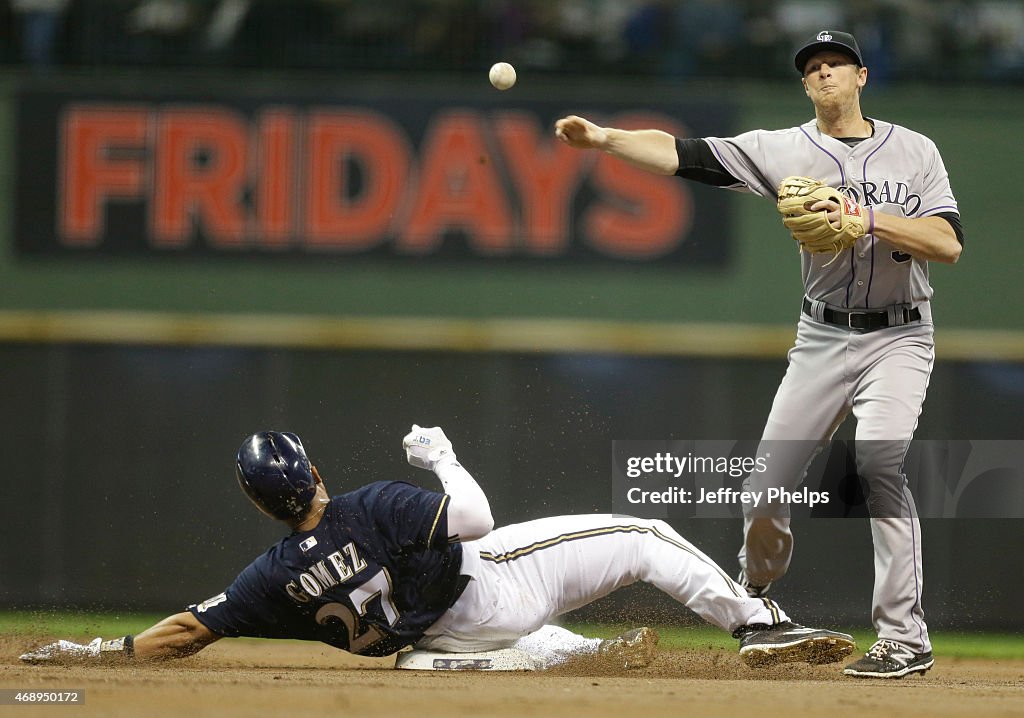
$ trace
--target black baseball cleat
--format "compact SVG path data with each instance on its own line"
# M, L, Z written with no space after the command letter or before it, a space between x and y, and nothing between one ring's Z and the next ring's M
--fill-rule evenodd
M863 678L901 678L912 673L925 673L934 665L932 652L916 653L904 645L892 640L880 639L858 660L845 667L843 674Z
M626 669L639 668L645 667L653 661L659 639L657 632L648 627L640 627L626 632L612 639L602 640L598 650L599 654L608 660Z
M772 625L764 624L752 624L738 628L732 635L740 640L739 654L749 667L765 667L787 662L805 662L813 664L822 664L836 662L850 654L855 649L855 641L851 635L824 629L809 628L787 621Z

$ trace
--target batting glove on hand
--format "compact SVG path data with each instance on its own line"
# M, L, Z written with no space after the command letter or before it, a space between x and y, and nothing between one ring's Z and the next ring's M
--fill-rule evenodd
M88 644L84 645L63 639L36 649L20 656L20 660L29 663L60 662L72 662L103 658L114 655L129 658L133 655L133 643L132 636L126 636L122 638L105 641L100 638L95 638Z
M404 437L403 443L408 463L419 468L434 471L438 463L444 460L455 460L452 443L447 438L440 427L422 428L414 424L411 432Z

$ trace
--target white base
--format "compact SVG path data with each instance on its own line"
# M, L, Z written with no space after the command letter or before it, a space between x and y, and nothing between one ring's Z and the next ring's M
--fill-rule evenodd
M453 653L422 650L416 650L400 653L396 659L396 669L423 670L533 671L545 670L548 665L543 658L515 648L498 650L470 653Z

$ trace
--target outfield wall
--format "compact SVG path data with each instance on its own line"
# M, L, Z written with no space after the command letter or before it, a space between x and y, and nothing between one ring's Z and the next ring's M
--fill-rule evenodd
M407 467L399 442L411 423L445 426L461 459L487 491L498 524L563 513L612 510L611 443L613 439L756 439L767 412L784 360L622 356L618 355L289 350L285 349L102 345L24 344L0 347L0 363L5 369L5 400L0 425L5 441L6 488L0 515L7 537L0 550L0 606L71 604L122 610L168 610L217 594L247 562L282 535L281 527L252 509L232 476L234 451L248 433L270 427L298 432L332 492L341 492L379 479L406 479L437 487L432 475ZM943 628L1020 629L1019 597L1024 569L1020 552L1008 550L1018 540L1020 520L925 520L927 607L931 620ZM855 624L867 622L872 573L870 538L866 519L808 519L798 523L795 566L780 588L780 600L799 609L801 619ZM1018 365L946 362L937 365L918 438L1016 438L1023 380ZM670 513L672 525L733 572L741 522L688 518L686 513ZM683 614L648 591L629 608L649 620L679 620Z

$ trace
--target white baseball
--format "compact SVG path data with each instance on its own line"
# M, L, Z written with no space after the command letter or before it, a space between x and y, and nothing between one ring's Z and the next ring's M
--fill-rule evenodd
M516 81L516 72L513 66L506 62L498 62L491 66L489 73L489 79L492 85L499 90L506 90L512 87Z

